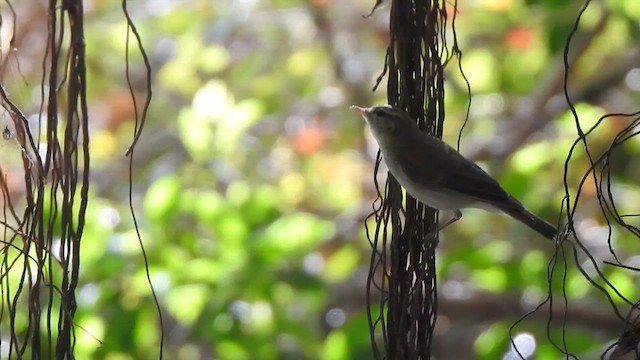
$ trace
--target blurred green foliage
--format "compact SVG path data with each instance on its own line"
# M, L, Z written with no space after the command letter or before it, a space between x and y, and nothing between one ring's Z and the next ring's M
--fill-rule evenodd
M151 277L163 315L165 359L363 359L371 357L364 286L371 249L361 228L376 193L371 181L376 147L365 135L361 121L347 109L349 104L371 105L384 99L384 93L368 91L383 67L388 9L382 9L365 19L373 2L288 1L198 1L164 2L144 0L129 4L151 59L154 97L147 124L134 157L133 200ZM124 152L131 140L133 111L124 79L125 23L117 3L97 0L86 16L91 104L97 119L93 133L93 188L82 245L81 282L78 298L76 353L79 359L144 359L157 357L160 329L142 254L128 209L128 177ZM559 272L548 285L547 266L554 248L519 224L493 214L470 210L456 225L446 230L439 246L438 269L444 304L451 295L446 284L462 284L467 311L462 313L442 313L436 336L461 340L455 349L436 348L438 358L451 358L452 351L467 351L468 358L497 359L510 350L509 329L517 317L474 313L476 294L519 299L529 310L546 296L548 286L577 303L606 309L607 301L572 267L565 280ZM463 56L462 64L473 91L470 121L463 134L462 153L469 153L476 144L497 143L522 111L533 111L524 104L554 73L578 9L576 2L544 0L460 1L456 23ZM565 110L504 159L480 158L510 192L543 218L556 222L562 197L563 162L576 130L573 117ZM604 64L627 53L638 30L640 7L631 1L608 0L589 8L580 31L592 32L603 15L610 18L572 70L572 86L578 90L594 81ZM462 76L452 66L448 71L446 139L453 144L466 114L467 97ZM593 352L618 334L594 323L592 329L570 325L568 344L577 354ZM606 96L607 91L629 92L621 78L592 98L584 99L576 106L585 128L617 103ZM602 236L604 223L591 187L586 189L579 219L585 232ZM515 329L536 336L538 358L555 358L559 353L546 339L545 318L529 319ZM623 295L635 300L637 277L616 269L607 274ZM629 164L615 174L632 198L638 196L637 168ZM31 90L17 80L12 91L16 101L35 114L39 109ZM144 69L130 44L133 87L138 98L144 91ZM575 189L587 164L581 149L568 176L571 189ZM620 123L612 120L594 139L593 145L604 150ZM639 250L628 234L616 233L616 241L629 245L625 258ZM38 83L38 68L26 66L25 76ZM628 159L637 154L638 146L630 144L620 156ZM638 93L626 96L624 105L638 107ZM606 250L593 247L593 251L607 259ZM552 329L556 340L562 325Z

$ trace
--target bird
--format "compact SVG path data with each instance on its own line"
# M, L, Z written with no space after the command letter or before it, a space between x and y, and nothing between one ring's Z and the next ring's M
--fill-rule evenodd
M454 216L436 230L439 231L462 218L461 209L478 208L493 212L501 212L517 220L548 239L555 240L558 229L525 208L519 201L502 188L500 184L475 163L467 159L455 149L440 139L421 131L415 121L404 111L390 105L373 106L369 108L352 105L352 109L364 118L378 144L383 158L391 174L410 195L428 207L436 210L452 212Z

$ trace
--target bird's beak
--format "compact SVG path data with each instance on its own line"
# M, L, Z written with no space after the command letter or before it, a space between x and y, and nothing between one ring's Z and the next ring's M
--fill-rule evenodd
M351 109L360 115L365 117L367 116L369 112L368 108L361 107L359 106L353 105L349 107Z

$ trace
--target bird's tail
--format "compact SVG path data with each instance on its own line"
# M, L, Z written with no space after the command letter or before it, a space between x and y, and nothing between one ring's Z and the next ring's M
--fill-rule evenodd
M552 225L546 221L538 217L534 214L530 212L519 203L516 204L520 206L511 206L502 209L505 213L526 225L535 231L549 239L554 240L557 234L557 229Z

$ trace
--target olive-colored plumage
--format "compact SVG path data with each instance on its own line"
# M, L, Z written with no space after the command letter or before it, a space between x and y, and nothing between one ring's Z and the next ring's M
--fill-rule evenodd
M447 225L462 217L461 208L481 208L486 210L503 212L520 221L542 235L553 240L557 232L555 227L530 212L517 200L506 192L499 184L481 168L441 140L421 131L408 114L401 110L388 105L365 108L354 106L350 107L364 117L379 145L384 160L392 174L409 194L427 206L438 210L453 211L455 217Z

